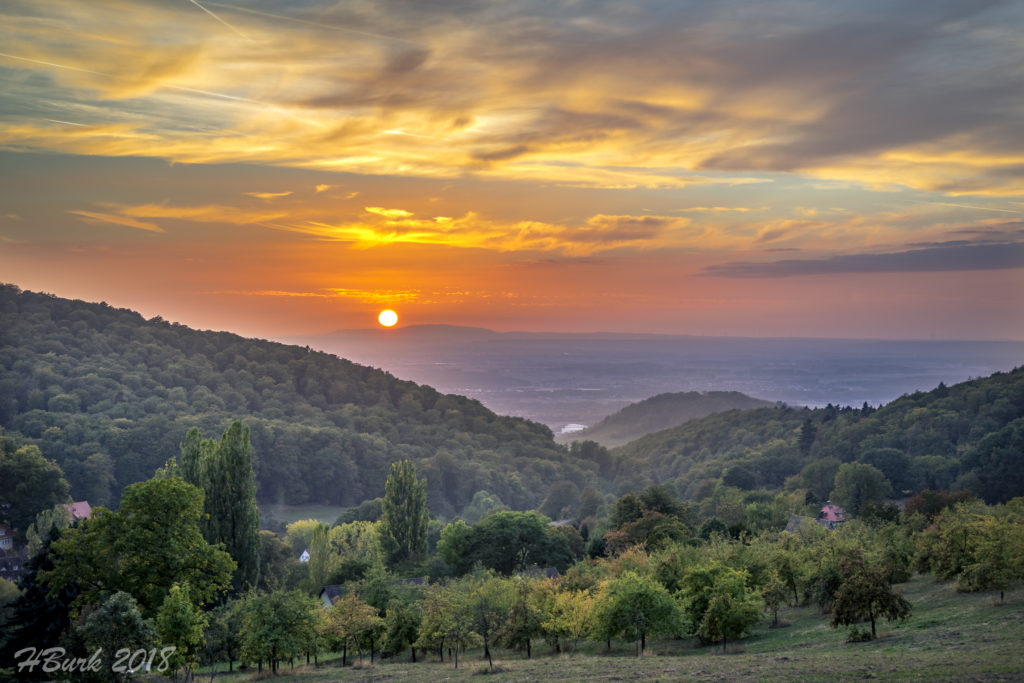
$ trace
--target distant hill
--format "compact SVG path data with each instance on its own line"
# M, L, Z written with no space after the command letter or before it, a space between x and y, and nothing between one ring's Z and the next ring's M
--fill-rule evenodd
M640 438L612 451L615 462L615 485L618 490L638 489L651 483L669 484L684 496L696 500L709 496L718 482L744 489L813 488L825 488L829 482L815 482L808 465L827 460L835 465L854 461L874 466L886 475L896 492L966 488L990 502L1002 502L1024 494L1024 366L1012 371L907 395L876 409L865 405L860 408L828 406L818 409L778 407L718 413Z
M92 504L116 505L124 485L147 478L176 454L188 428L198 426L205 436L218 437L234 419L242 419L251 429L260 502L353 504L382 495L388 467L394 461L409 457L428 480L429 505L435 513L450 515L468 503L476 491L486 489L512 508L527 509L540 503L552 482L569 479L581 488L597 482L597 464L572 455L555 443L548 427L523 419L498 416L474 400L440 392L322 352L220 332L199 331L127 310L29 292L0 285L0 426L10 441L35 444L64 469L76 499L88 499Z
M742 393L717 391L664 393L627 406L587 429L568 435L573 440L593 440L607 447L620 446L647 434L680 425L690 420L729 410L758 408L772 406L772 402L750 397Z

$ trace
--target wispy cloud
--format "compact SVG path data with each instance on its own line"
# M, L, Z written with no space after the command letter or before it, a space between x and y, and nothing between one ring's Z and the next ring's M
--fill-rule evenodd
M104 224L122 226L147 231L161 233L165 232L163 228L153 223L138 220L129 216L115 214L77 210L72 210L68 212L76 215L86 222L92 224Z
M245 194L252 197L265 200L271 200L289 196L294 193L291 191L284 191L282 192L246 192Z
M316 291L258 290L220 290L207 292L211 294L284 298L350 299L354 299L364 303L378 304L391 303L404 303L415 301L420 298L420 290L366 290L347 288L327 288Z
M822 259L796 259L765 262L731 262L706 267L701 275L731 278L779 278L815 275L890 273L996 270L1024 268L1024 243L990 244L953 243L948 245L891 253L867 253L838 255Z
M197 0L185 5L107 0L10 1L1 9L5 102L0 147L107 155L148 155L190 163L243 161L371 174L455 178L465 174L599 188L660 188L766 180L789 175L871 186L911 187L948 195L1024 195L1021 91L1024 83L1019 67L1020 13L1011 3L959 1L879 8L848 0L821 5L809 0L751 7L740 0L704 3L680 13L652 0L623 9L613 3L544 7L464 2L443 5L310 2L281 4L271 11ZM45 119L76 121L77 134L54 130ZM126 135L112 136L111 116L125 116ZM337 50L338 31L345 32L345 50Z

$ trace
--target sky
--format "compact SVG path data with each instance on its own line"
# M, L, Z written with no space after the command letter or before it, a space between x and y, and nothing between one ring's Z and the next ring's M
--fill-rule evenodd
M229 2L198 0L2 0L0 18L0 280L27 289L120 306L198 327L272 338L374 326L381 308L398 310L401 325L441 323L508 330L649 332L704 335L1024 340L1024 3L977 0L704 1L260 0Z

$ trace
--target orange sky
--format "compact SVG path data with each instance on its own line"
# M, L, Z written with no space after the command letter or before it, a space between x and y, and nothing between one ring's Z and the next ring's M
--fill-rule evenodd
M567 2L563 3L259 2L8 0L0 10L0 280L65 296L105 301L196 326L266 336L372 326L384 306L398 310L402 324L450 323L504 330L627 331L768 336L1024 339L1024 109L1023 8L1017 3L949 2L903 7L887 2Z

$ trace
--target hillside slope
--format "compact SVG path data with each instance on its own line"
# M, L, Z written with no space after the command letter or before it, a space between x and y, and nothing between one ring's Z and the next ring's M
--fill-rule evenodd
M754 398L735 391L712 391L702 392L692 392L665 393L628 405L589 428L573 434L572 439L589 439L608 447L620 446L648 434L677 426L694 419L729 410L748 409L772 406L772 402Z
M264 502L353 504L381 495L389 464L410 457L428 480L431 509L445 515L465 505L477 490L486 489L514 508L530 508L540 502L552 481L570 479L581 487L595 483L596 465L571 456L554 442L548 427L517 418L500 417L473 400L439 392L321 352L219 332L198 331L157 318L147 321L136 312L0 286L0 427L17 440L36 444L65 470L74 497L98 504L116 504L124 485L150 477L155 469L178 454L180 443L189 427L198 425L206 436L217 436L236 418L251 426L259 499Z
M691 499L702 499L719 481L742 488L812 487L805 467L815 461L862 462L883 471L896 492L965 487L990 502L1001 502L1024 494L1024 366L1012 371L904 396L877 409L865 405L861 409L830 407L816 409L781 407L719 413L640 438L613 451L616 462L616 489L623 490L666 482Z

